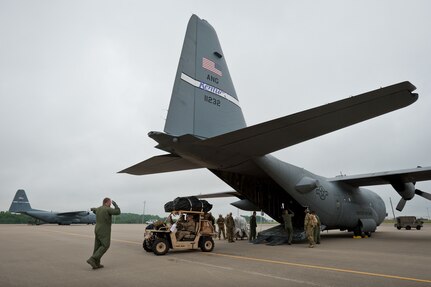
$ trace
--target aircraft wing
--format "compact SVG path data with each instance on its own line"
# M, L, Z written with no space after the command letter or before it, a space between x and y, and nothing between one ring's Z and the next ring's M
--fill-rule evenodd
M418 95L412 92L417 88L407 81L390 86L372 91L318 107L238 130L201 141L199 145L222 148L245 155L252 156L261 156L299 143L337 130L375 117L407 106L417 101Z
M378 116L410 105L417 100L418 95L412 92L417 88L408 81L390 86L297 113L202 140L192 135L183 135L177 136L156 132L149 132L149 136L159 143L156 147L172 154L156 156L119 172L137 175L141 175L200 168L225 169L229 168L238 169L252 158L258 156L262 156L299 143ZM175 154L184 155L194 161L191 161Z
M148 159L121 171L118 173L127 173L137 175L141 175L159 173L174 171L202 168L202 167L187 160L178 156L171 154L161 155L152 157Z
M338 176L333 178L329 178L328 181L335 182L342 182L348 184L352 186L370 186L377 185L390 184L391 182L414 183L418 181L422 181L431 180L431 167L418 167L418 168L393 171L388 171L373 173L357 175L347 176Z

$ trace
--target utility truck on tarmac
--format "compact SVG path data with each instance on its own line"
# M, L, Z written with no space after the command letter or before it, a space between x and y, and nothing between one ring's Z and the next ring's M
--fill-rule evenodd
M413 228L417 228L415 229L420 230L423 226L423 221L420 219L418 219L414 216L398 216L400 217L396 217L396 223L393 225L399 230L403 228L405 228L406 230L410 230Z

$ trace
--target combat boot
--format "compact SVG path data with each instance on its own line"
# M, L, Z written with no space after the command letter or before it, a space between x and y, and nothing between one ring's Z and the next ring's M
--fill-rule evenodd
M102 268L104 268L104 265L101 264L100 261L95 261L97 268L97 269Z
M95 261L91 256L86 262L90 265L92 265L90 266L94 269L97 269L98 267Z

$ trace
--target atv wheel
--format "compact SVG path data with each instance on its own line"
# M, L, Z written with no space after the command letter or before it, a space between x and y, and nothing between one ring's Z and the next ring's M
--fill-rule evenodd
M214 242L212 238L204 238L202 241L201 246L201 250L204 252L211 252L213 250L214 246Z
M169 249L168 244L166 239L162 238L157 238L154 243L152 249L155 255L165 255L168 251Z
M151 249L149 241L146 239L143 241L143 246L144 250L148 252L152 252L153 250Z

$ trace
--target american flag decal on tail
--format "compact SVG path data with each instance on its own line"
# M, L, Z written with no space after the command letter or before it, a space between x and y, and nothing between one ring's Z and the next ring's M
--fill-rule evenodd
M217 69L216 63L204 57L202 60L202 66L203 68L208 70L220 76L222 76L222 74L221 70Z

